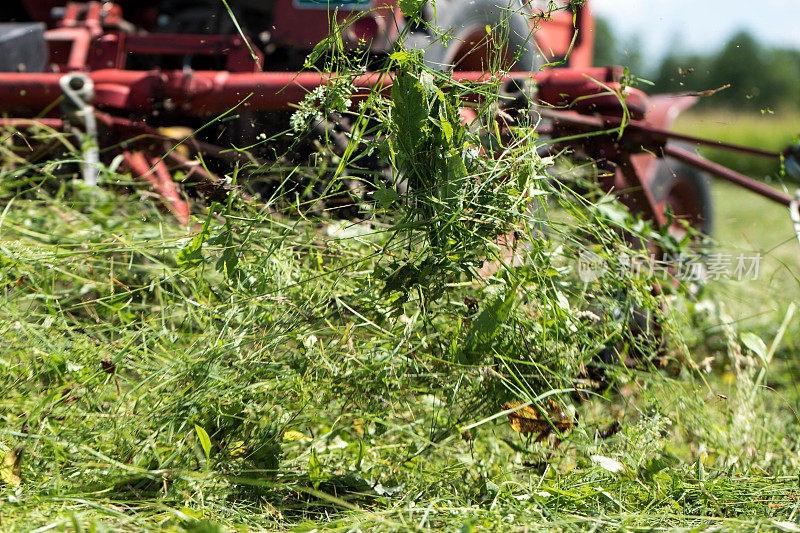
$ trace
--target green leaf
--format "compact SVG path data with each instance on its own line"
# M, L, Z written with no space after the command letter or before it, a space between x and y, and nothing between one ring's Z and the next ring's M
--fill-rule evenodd
M383 188L373 192L373 197L380 203L382 207L386 208L390 207L393 202L398 201L402 199L400 195L392 188Z
M211 443L210 438L207 432L201 427L196 424L194 426L196 434L200 442L202 448L206 456L207 465L210 461L210 457Z
M429 110L423 86L416 77L406 71L398 74L391 89L392 107L392 121L396 129L398 143L402 155L413 161L416 150L420 147L426 136L426 125L428 120Z
M207 217L200 232L196 235L188 245L179 251L176 258L178 267L183 268L192 268L203 264L204 260L202 252L202 247L209 234L209 227L217 204L212 204Z
M741 334L742 343L760 358L763 364L767 364L766 356L767 350L765 343L757 336L749 332Z
M508 317L516 299L517 284L508 288L504 298L495 300L492 304L483 310L473 322L464 345L464 362L471 364L476 363L482 352L489 350L494 341Z
M702 458L698 458L695 464L695 473L698 481L702 484L705 480L705 471L703 463Z
M420 16L421 12L426 0L399 0L398 5L405 16L410 19L417 18Z
M452 145L453 129L452 125L445 120L447 119L443 117L439 119L441 120L440 124L442 132L444 136L444 139L449 147Z
M234 246L227 246L217 263L216 267L219 272L223 273L226 279L232 279L236 278L239 272L237 268L238 264L238 255Z
M304 68L309 68L314 66L319 60L322 57L328 52L331 46L330 38L326 38L315 45L314 49L312 51L307 57L304 63Z
M390 61L397 63L398 66L402 67L410 60L411 56L407 51L401 50L400 51L396 51L392 53L389 57Z
M675 464L675 462L668 457L661 455L660 456L651 458L644 465L640 470L641 477L647 481L651 481L655 475Z
M362 461L365 455L366 451L366 446L363 440L359 438L358 445L358 455L356 460L354 464L356 470L361 470Z
M224 275L227 280L238 278L240 272L238 269L239 256L237 247L233 237L233 230L228 220L224 230L209 242L213 244L218 244L224 246L223 251L215 266L216 270Z
M324 479L324 474L322 464L317 455L316 450L312 448L311 456L309 459L309 478L313 485L314 489L318 489L320 484Z

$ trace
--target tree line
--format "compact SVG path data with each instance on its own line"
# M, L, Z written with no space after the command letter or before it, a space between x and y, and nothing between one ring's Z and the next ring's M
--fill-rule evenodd
M753 35L745 31L736 32L721 49L699 54L668 54L655 69L646 69L640 42L636 38L631 42L621 43L616 39L608 23L602 19L597 19L595 29L595 64L600 65L618 64L627 66L633 75L651 81L654 87L646 89L648 93L710 91L722 88L700 102L699 106L707 108L720 107L758 109L764 111L772 111L780 109L800 109L800 50L762 45Z

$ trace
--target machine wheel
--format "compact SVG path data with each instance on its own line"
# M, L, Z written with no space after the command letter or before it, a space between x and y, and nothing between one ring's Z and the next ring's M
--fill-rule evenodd
M706 235L711 235L713 228L713 214L712 199L709 180L706 175L684 164L672 161L660 160L652 184L653 195L656 202L665 202L671 207L675 218L686 221L693 227Z
M442 33L448 32L449 38L443 39L436 35L424 53L425 60L434 68L445 70L470 71L484 71L494 66L525 71L537 70L544 62L533 38L531 25L519 0L444 0L436 3L436 20L430 22ZM492 60L497 54L496 44L504 42L499 55L499 65ZM487 34L487 27L491 28L491 34Z

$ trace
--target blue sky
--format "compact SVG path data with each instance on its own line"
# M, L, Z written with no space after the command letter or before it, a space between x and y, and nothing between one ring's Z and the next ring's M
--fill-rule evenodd
M644 48L643 52L651 64L669 52L686 53L718 50L733 33L740 29L747 29L763 43L791 48L800 49L800 0L589 0L589 5L595 14L606 19L622 43L629 42L633 35L638 35Z

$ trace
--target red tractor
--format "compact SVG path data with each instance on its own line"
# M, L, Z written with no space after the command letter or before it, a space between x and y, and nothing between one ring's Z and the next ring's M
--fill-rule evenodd
M230 140L240 142L275 121L275 114L285 114L309 92L331 79L326 73L301 72L310 51L338 22L345 47L367 49L369 62L376 65L394 50L401 35L406 46L420 49L432 67L452 71L455 80L484 81L490 66L505 80L509 91L530 96L524 89L535 83L535 104L546 121L542 133L573 140L590 131L594 136L564 143L590 156L609 171L601 186L621 192L623 200L635 211L659 224L665 224L665 204L669 204L677 219L685 219L706 232L710 231L711 205L707 181L698 170L727 179L789 206L793 199L737 173L704 160L667 141L706 144L776 159L792 155L739 147L674 134L668 130L676 115L695 101L695 96L649 96L622 83L620 68L592 66L593 20L586 2L498 0L447 0L417 6L423 19L407 20L394 0L124 0L116 2L67 2L56 0L6 1L0 32L0 124L16 128L42 124L92 137L102 150L86 149L82 173L89 183L96 179L96 161L121 154L129 171L149 181L165 197L175 214L185 223L190 211L170 173L179 167L193 174L202 192L215 199L225 196L230 188L225 181L174 147L176 142L157 128L178 125L198 129L208 118L237 108L238 123L226 125ZM221 136L198 133L183 144L210 157L235 162L248 158L244 153L216 145ZM353 82L357 90L390 87L391 79L366 73ZM624 124L623 135L596 135Z

